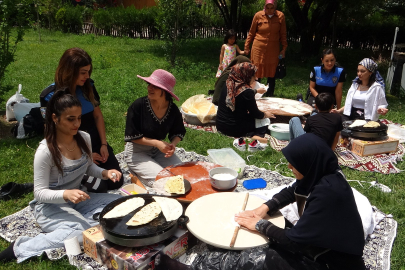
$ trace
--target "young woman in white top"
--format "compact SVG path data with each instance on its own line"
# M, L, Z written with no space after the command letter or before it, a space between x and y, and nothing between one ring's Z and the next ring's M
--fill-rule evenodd
M65 240L75 237L82 243L82 232L87 229L99 223L93 219L93 215L100 212L109 203L122 196L114 194L88 193L81 190L81 181L84 174L115 182L121 178L121 173L116 170L106 170L99 167L92 161L91 142L89 134L78 130L81 123L82 110L80 101L74 96L63 91L56 91L48 103L46 114L45 140L41 141L34 158L34 200L30 202L36 222L44 232L34 237L20 236L7 249L0 253L0 261L6 262L15 260L19 263L31 257L41 255L45 250L63 247Z
M353 82L348 92L345 103L345 106L337 110L331 110L335 113L343 113L343 120L350 120L361 119L377 121L379 116L380 115L384 115L388 112L387 108L388 104L385 97L385 86L384 81L377 69L378 65L372 60L368 58L364 58L359 64L357 70L357 77Z

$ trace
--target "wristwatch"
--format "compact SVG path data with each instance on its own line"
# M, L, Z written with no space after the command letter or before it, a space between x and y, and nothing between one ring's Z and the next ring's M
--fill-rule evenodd
M262 219L260 220L256 223L255 228L257 231L261 232L260 230L262 225L268 221L264 219Z

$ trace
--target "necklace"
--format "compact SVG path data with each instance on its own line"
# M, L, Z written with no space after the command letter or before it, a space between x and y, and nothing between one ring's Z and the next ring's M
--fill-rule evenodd
M76 148L77 144L74 145L73 149L69 149L66 145L62 144L69 152L73 152Z
M364 85L360 84L359 87L360 92L361 91L365 91L369 89L370 88L366 85Z

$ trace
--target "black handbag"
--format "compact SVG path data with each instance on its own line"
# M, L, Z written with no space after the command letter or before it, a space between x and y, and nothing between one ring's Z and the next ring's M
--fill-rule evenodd
M283 57L281 60L280 58L278 65L276 69L275 78L278 79L282 79L286 76L286 72L285 61Z

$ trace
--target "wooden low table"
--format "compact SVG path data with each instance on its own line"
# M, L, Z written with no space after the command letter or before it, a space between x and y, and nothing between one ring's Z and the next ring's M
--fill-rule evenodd
M160 172L159 172L155 179L158 180L162 178L169 177L176 175L183 175L184 179L188 180L191 185L191 190L186 194L182 196L174 197L179 201L185 203L190 203L199 198L205 195L216 193L227 192L233 192L236 186L229 190L224 191L213 188L210 182L209 171L213 168L220 167L222 166L217 164L206 162L199 161L197 162L191 162L183 163L167 167Z
M186 209L185 214L190 219L186 226L192 234L202 241L216 247L235 250L241 250L265 245L270 241L267 237L257 232L251 231L245 228L241 227L238 233L234 247L230 248L230 243L233 236L236 224L234 221L235 214L240 212L246 195L246 193L233 192L221 193L211 194L200 198L191 203ZM246 210L253 210L261 205L266 201L253 195L250 195L246 206ZM266 215L264 218L270 221L275 225L281 228L285 228L285 220L279 211L277 214L270 217Z
M312 106L300 101L282 98L267 97L269 98L262 98L257 100L256 102L258 106L259 110L264 111L262 112L268 111L272 113L277 116L285 116L292 117L296 116L307 115L311 113L313 109Z

